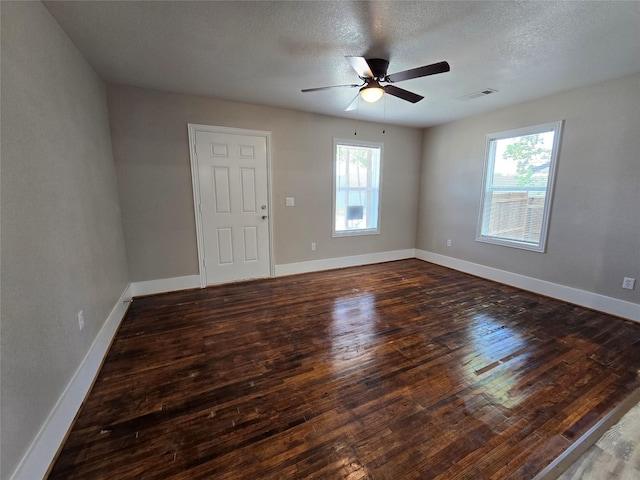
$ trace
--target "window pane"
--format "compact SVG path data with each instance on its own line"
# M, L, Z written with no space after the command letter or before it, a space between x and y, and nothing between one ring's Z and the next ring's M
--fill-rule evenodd
M548 216L550 197L549 193L555 164L554 142L559 132L561 122L531 128L529 133L510 136L500 133L488 137L488 143L485 174L485 187L478 240L488 241L542 251L544 247L544 236Z
M358 232L367 233L376 233L378 226L381 150L381 146L369 146L344 142L336 142L335 164L335 195L334 234Z

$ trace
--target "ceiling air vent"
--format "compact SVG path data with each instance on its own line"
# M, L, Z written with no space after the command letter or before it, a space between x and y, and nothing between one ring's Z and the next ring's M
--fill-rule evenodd
M481 91L476 92L460 97L459 96L459 100L467 101L483 97L491 94L497 92L497 90L489 88L488 88Z

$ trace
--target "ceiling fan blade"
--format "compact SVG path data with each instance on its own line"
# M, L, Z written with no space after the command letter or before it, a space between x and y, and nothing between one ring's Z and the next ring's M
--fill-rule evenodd
M350 103L345 109L344 111L352 111L357 109L360 97L360 93L358 92L354 98Z
M347 87L352 88L361 86L358 84L344 84L346 85L341 85L329 86L313 88L306 89L302 89L301 92L309 92L318 91L336 88L343 88Z
M445 61L396 73L392 74L387 77L387 80L391 82L396 82L442 73L450 71L450 65Z
M364 57L346 56L345 58L347 59L360 78L373 78L373 74L369 65Z
M389 94L410 102L412 103L416 103L423 99L424 97L409 91L400 88L392 85L387 85L383 87L385 92Z

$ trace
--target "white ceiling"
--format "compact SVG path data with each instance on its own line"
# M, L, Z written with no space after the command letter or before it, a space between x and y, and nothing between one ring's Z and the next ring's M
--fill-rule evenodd
M55 1L45 5L104 81L320 113L422 127L438 124L542 96L640 71L640 1L549 1L423 1L417 2L235 1L165 2ZM344 112L358 89L336 89L301 94L303 88L358 83L358 78L344 56L382 57L390 60L389 74L445 60L452 66L448 73L405 81L396 85L426 97L415 105L390 96L372 105L361 103L357 111ZM467 102L458 98L490 87L499 92Z

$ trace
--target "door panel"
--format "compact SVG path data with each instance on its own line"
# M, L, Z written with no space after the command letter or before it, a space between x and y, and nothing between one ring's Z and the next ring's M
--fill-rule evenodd
M254 213L257 211L256 200L255 173L254 169L245 168L241 168L241 173L242 209L244 213Z
M245 261L256 261L258 258L258 248L257 227L244 227L244 243L245 249L244 253L245 257Z
M213 178L214 182L212 187L215 194L215 211L219 214L231 212L230 205L231 204L230 197L229 172L228 168L217 168L213 167Z
M217 237L218 242L217 247L218 259L218 263L221 265L229 264L233 263L233 251L232 230L229 228L218 228L217 231Z
M195 131L195 148L198 164L201 216L206 284L210 285L247 279L268 277L270 273L270 250L269 242L267 152L266 138L262 136Z

